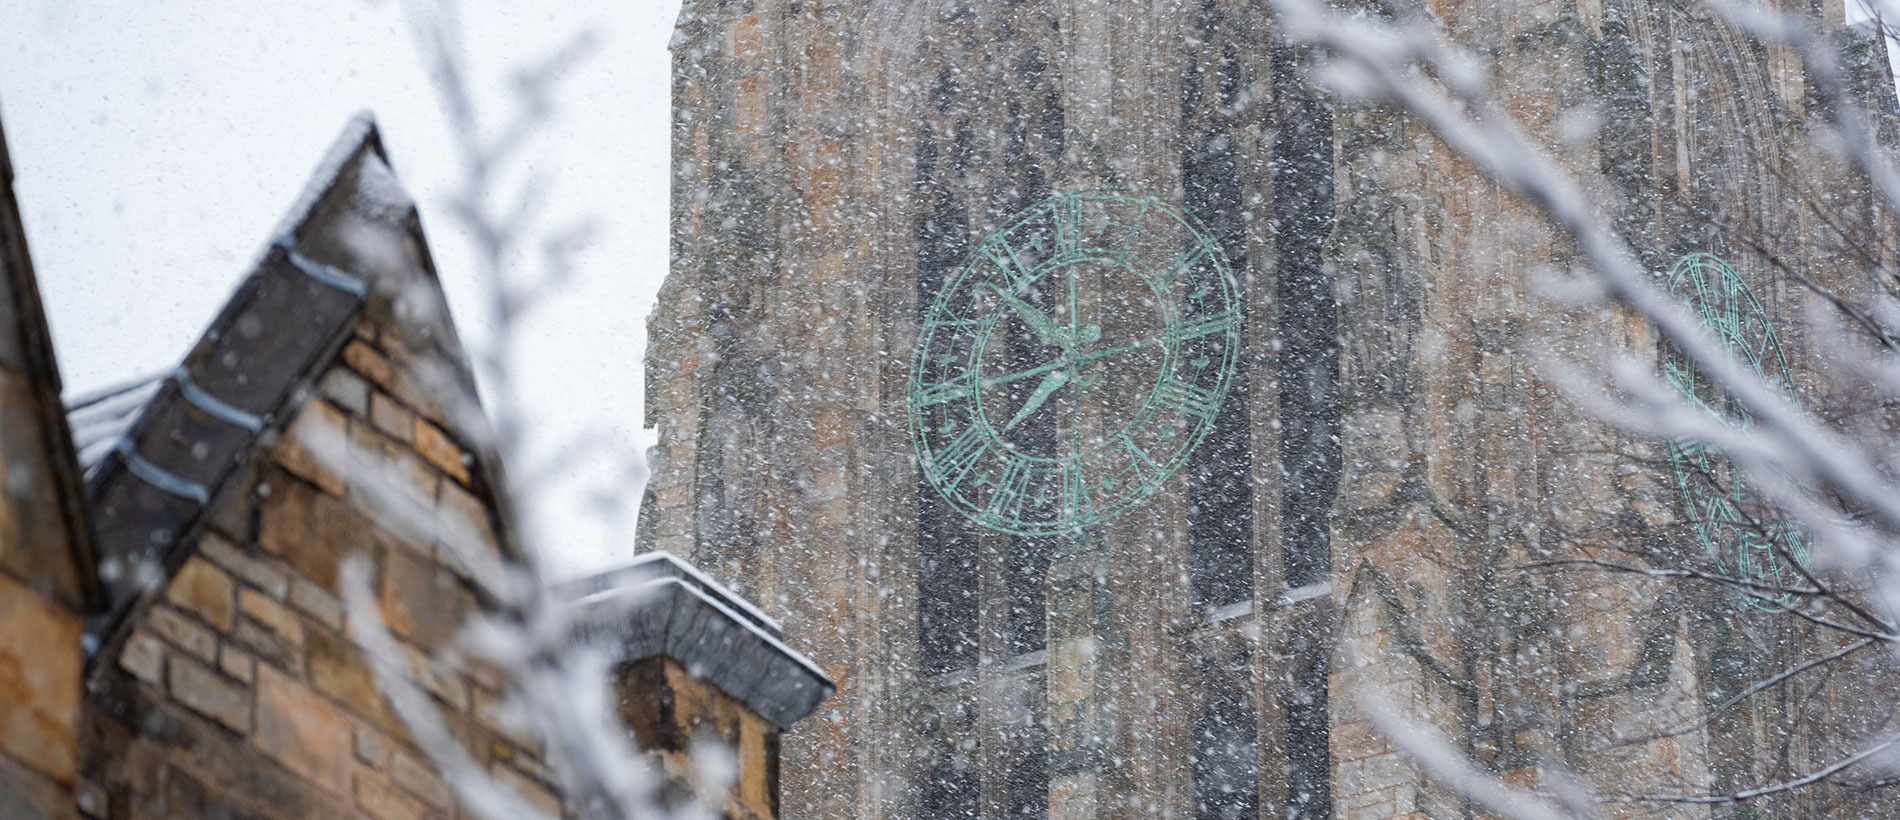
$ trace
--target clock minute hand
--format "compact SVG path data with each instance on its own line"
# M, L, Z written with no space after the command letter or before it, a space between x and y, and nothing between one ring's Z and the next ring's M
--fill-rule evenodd
M1064 358L1022 371L983 379L980 386L986 389L998 385L1013 382L1050 372L1055 369L1068 367L1071 363L1068 359ZM1083 363L1122 353L1145 348L1164 343L1161 338L1152 338L1118 347L1080 354L1074 357L1075 363Z
M1053 393L1067 383L1069 377L1066 370L1058 370L1048 374L1005 426L1003 432L1007 432L1019 424L1046 402Z
M1035 307L1025 302L1008 291L991 283L990 288L1011 306L1043 341L1068 349L1073 345L1067 331Z

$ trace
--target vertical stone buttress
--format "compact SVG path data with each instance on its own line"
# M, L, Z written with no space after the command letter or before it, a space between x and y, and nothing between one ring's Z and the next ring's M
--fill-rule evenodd
M4 141L0 136L0 816L30 818L70 818L79 756L78 726L81 694L82 616L98 603L98 595L78 469L60 398L61 385L12 186L13 172Z

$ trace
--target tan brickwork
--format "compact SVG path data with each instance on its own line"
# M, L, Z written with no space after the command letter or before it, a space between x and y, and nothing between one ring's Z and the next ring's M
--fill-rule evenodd
M14 175L4 138L0 134L0 815L31 820L72 817L78 771L83 616L98 604L98 588L76 461L60 398L61 382L39 298L37 282L13 190Z
M408 352L358 340L315 380L331 387L306 399L278 444L259 455L252 479L223 488L250 510L236 518L259 522L255 538L210 524L198 537L161 598L129 619L124 644L105 650L120 661L97 682L103 691L164 714L189 741L156 739L96 708L91 714L97 736L118 738L155 762L135 779L110 776L128 750L111 741L95 747L93 766L113 800L110 818L158 816L175 808L173 777L188 782L197 805L242 807L260 817L345 816L358 812L377 818L446 818L463 816L380 694L367 661L349 636L336 585L342 562L368 561L386 620L410 657L411 672L476 759L541 797L559 792L532 745L486 726L470 702L494 700L504 680L475 681L468 671L447 667L433 654L477 606L469 581L452 564L438 560L434 517L475 513L488 550L501 552L481 485L463 486L467 499L438 503L440 484L474 482L477 473L461 460L466 447L436 421L430 447L455 454L450 475L412 449L420 410L383 391L399 379ZM404 495L429 516L422 525L394 519L311 444L327 440L349 441L364 467L390 465L409 486ZM296 800L263 801L237 772L188 763L216 756L202 749L179 756L184 747L226 748L233 757L254 753L276 768L279 787L296 791ZM405 438L390 435L390 418L403 419ZM363 386L364 401L350 401L352 386Z
M779 728L755 714L734 698L700 682L675 658L655 657L623 665L616 673L619 715L629 726L640 749L658 756L663 773L674 788L697 796L708 805L719 808L729 820L770 820L777 817ZM729 751L733 784L726 794L707 794L708 776L692 756L707 744L716 744Z

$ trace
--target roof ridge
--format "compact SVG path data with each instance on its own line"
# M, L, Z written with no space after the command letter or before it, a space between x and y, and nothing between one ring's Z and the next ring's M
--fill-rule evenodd
M147 583L166 580L191 550L183 548L221 490L259 451L261 439L288 423L291 407L315 378L314 370L334 359L348 340L371 295L371 281L399 270L352 252L365 225L373 233L400 234L419 230L406 192L396 185L392 196L379 172L363 170L372 163L388 166L373 119L358 114L345 127L229 299L175 368L157 378L122 386L76 404L76 413L107 408L113 397L133 395L144 385L155 384L151 397L119 419L106 412L110 426L129 419L109 450L91 442L101 458L87 475L109 608L89 626L94 636L108 636L150 591Z

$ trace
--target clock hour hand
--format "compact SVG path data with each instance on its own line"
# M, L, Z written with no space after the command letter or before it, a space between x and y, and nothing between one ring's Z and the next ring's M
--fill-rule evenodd
M1003 432L1007 432L1019 424L1046 402L1053 393L1067 383L1069 377L1066 370L1058 370L1048 374L1005 426Z
M990 284L991 289L1014 309L1039 337L1047 343L1059 346L1066 350L1072 347L1073 343L1066 329L1062 328L1042 312L1003 288Z

